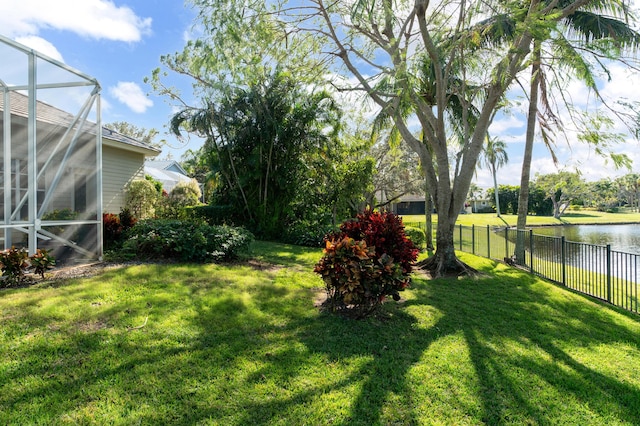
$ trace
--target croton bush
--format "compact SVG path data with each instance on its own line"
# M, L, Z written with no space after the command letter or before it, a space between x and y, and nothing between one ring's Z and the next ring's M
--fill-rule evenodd
M399 301L399 292L409 286L412 267L418 256L418 250L405 234L401 218L391 213L368 210L341 225L339 231L328 234L325 238L324 255L314 268L314 272L320 274L325 282L328 296L327 301L332 309L349 309L359 317L370 314L389 296Z
M36 253L30 256L25 248L17 248L14 247L0 251L0 269L2 272L2 279L0 279L0 287L8 287L29 284L33 282L33 277L26 274L31 269L35 275L40 275L43 280L46 271L55 265L55 259L45 249L37 249Z

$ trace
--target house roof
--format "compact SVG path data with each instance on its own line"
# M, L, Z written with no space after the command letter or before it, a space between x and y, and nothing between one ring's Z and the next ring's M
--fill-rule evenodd
M144 168L145 175L150 175L154 179L161 182L163 184L163 188L169 193L179 182L190 182L192 179L187 176L183 174L172 171L162 169L151 166L147 163Z
M119 145L125 145L129 150L138 151L142 151L148 156L155 156L160 154L161 150L157 148L108 128L102 127L103 144L118 146ZM109 143L109 141L117 142L115 144ZM123 149L125 147L119 146Z
M145 165L151 167L158 169L179 173L188 177L188 173L180 165L177 161L173 160L147 160Z
M140 152L148 156L156 156L162 151L152 146L103 126L102 128L103 144L126 150ZM67 112L41 101L37 101L37 120L40 122L60 126L67 126L72 123L75 116ZM10 107L13 115L25 118L28 118L28 96L15 91L10 91L9 96ZM0 93L0 111L4 111L4 98Z

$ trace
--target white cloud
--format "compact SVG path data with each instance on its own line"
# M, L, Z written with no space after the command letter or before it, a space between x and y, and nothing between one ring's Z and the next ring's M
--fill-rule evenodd
M137 113L144 113L149 107L153 106L153 102L146 96L138 84L131 82L118 82L117 85L109 89L110 94L126 105L133 111Z
M511 134L510 130L516 129L520 129L526 126L526 122L520 117L517 117L513 115L509 115L493 121L489 129L489 133L493 136L494 135Z
M0 26L5 36L14 37L38 34L39 30L43 28L70 31L86 37L119 41L132 42L138 41L151 30L151 18L142 18L137 16L133 10L125 6L117 6L110 0L23 0L19 1L0 1Z
M48 56L61 62L65 62L61 54L53 44L46 40L40 37L36 36L24 36L22 37L16 37L15 41L33 49L40 53Z

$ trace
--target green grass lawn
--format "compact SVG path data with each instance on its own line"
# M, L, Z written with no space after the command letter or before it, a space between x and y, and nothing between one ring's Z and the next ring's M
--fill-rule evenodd
M603 224L626 223L640 223L640 213L635 212L613 213L602 212L587 210L582 210L578 211L570 211L558 219L548 216L527 216L527 226L579 224ZM500 218L494 213L474 213L472 214L463 214L459 215L456 223L466 226L476 225L477 226L504 226L507 224L510 226L516 226L517 222L517 215L507 215L503 214ZM405 223L418 222L425 222L425 215L407 215L402 217ZM437 215L433 214L433 223L437 222Z
M385 317L357 321L320 313L313 303L323 282L310 270L321 254L318 250L260 242L255 244L256 261L250 264L222 265L138 265L109 271L99 276L0 292L0 424L210 424L233 425L276 424L280 425L497 424L638 424L640 420L640 318L600 304L498 263L465 254L463 259L486 273L486 278L426 280L417 276L401 302L385 304Z

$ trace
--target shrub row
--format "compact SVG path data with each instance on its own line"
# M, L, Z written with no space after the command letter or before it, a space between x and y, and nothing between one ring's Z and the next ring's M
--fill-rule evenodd
M253 235L244 229L227 226L215 226L179 220L146 220L137 222L126 234L126 239L120 252L125 258L145 260L166 259L188 262L226 261L234 259L249 251L250 246L254 239Z

